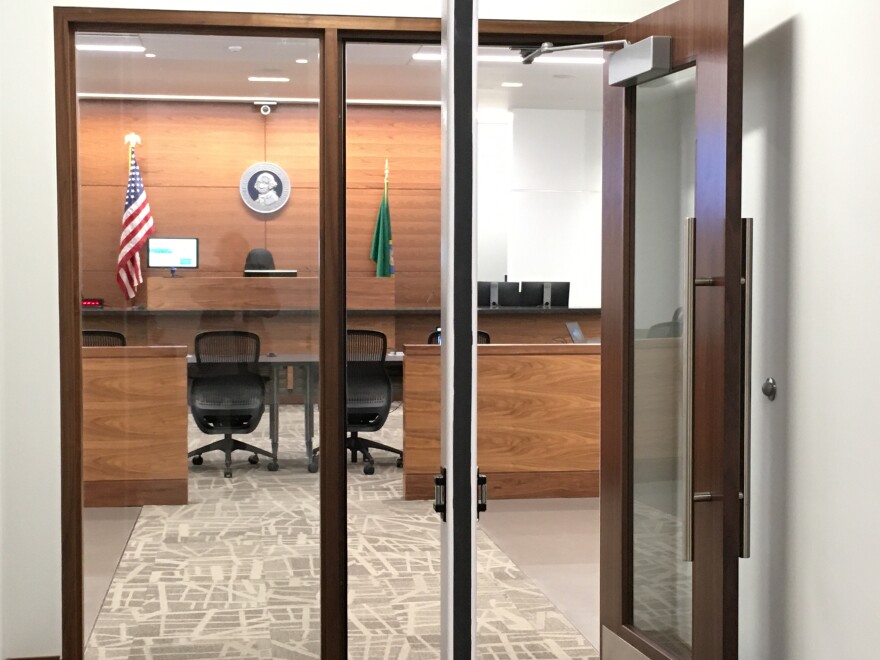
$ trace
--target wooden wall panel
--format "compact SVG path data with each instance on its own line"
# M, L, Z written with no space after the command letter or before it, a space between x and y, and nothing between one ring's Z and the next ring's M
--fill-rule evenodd
M440 194L438 189L420 190L407 190L391 189L389 195L395 266L396 275L419 271L440 271ZM382 187L374 189L348 189L347 194L347 268L349 273L375 273L375 264L369 257L378 211L382 196Z
M240 176L250 164L264 160L264 130L262 116L249 105L142 101L116 101L88 100L79 102L79 172L81 185L118 185L127 181L128 163L123 137L132 130L141 136L142 144L137 149L138 160L147 189L163 186L191 188L198 187L237 187Z
M265 160L279 164L284 168L291 180L291 185L294 190L301 188L319 189L319 157L320 153L319 110L317 105L282 105L275 108L269 116L263 117L254 108L253 113L265 122Z
M599 468L600 378L600 358L597 346L533 346L529 352L518 347L492 346L478 350L477 412L478 464L491 480L493 474L524 473L543 476L546 481L553 482L553 473L578 472L595 475ZM407 346L404 367L404 404L405 472L407 477L417 474L432 475L440 463L440 350L434 347ZM508 491L506 497L516 497L517 493Z
M183 347L171 352L168 348L152 349L136 347L109 349L83 349L83 475L87 496L89 482L128 481L177 481L183 486L184 500L176 502L186 504L187 451L186 359Z
M346 170L347 188L364 188L383 189L385 158L389 161L391 187L396 190L408 189L439 189L441 168L441 133L439 108L400 107L384 106L373 107L349 106L347 110Z
M297 269L303 277L318 273L319 123L316 105L283 105L266 118L250 105L228 104L88 100L80 103L80 199L83 295L102 297L109 308L127 306L114 279L127 164L123 135L135 130L143 138L138 154L159 236L196 236L200 238L200 269L185 273L185 277L218 277L239 275L247 252L255 246L271 249L277 268ZM391 205L396 271L394 286L403 289L389 304L439 306L439 208L440 130L438 108L353 107L348 113L348 271L355 276L375 273L369 250L382 193L386 156L391 170ZM280 212L264 217L249 210L241 201L238 187L241 174L252 163L266 159L283 167L291 178L292 199ZM142 292L133 304L146 304Z

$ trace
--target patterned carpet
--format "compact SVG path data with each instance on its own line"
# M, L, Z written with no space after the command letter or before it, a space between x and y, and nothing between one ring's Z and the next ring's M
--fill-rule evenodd
M281 414L281 469L274 473L247 463L247 454L237 454L231 480L222 476L222 456L206 454L203 466L191 467L189 505L143 507L87 646L86 658L99 659L320 658L318 475L307 473L302 437L302 406L285 406ZM439 658L439 521L428 502L406 502L401 499L401 471L395 465L395 457L376 451L376 474L365 477L359 466L349 465L349 657L367 660L418 660ZM597 652L495 544L478 529L478 637L480 659L598 659ZM399 447L402 443L402 411L396 410L376 439ZM267 420L246 440L268 448ZM193 448L211 441L190 424L190 444Z

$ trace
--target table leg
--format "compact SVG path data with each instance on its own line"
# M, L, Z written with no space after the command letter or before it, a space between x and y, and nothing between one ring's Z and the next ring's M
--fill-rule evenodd
M303 365L304 377L304 413L305 445L308 464L310 473L317 471L317 463L313 454L314 416L314 408L312 398L312 368L310 364Z
M279 382L280 378L279 369L279 365L273 363L272 368L272 386L271 390L272 394L270 408L270 430L271 452L273 458L268 467L268 471L277 471L278 465L279 425L280 427L279 414Z

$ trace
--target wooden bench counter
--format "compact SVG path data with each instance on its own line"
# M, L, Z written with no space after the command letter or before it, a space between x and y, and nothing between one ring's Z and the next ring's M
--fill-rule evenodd
M477 409L478 467L488 475L489 498L591 497L599 495L600 439L600 346L583 344L478 345ZM429 499L433 497L433 477L440 467L440 346L406 345L404 353L404 495L406 499Z
M83 347L83 460L84 506L139 506L149 504L186 504L188 496L187 427L187 367L185 346L129 346L125 347Z

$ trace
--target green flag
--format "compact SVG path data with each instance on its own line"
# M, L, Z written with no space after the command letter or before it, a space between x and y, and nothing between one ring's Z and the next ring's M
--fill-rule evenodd
M394 266L389 203L388 198L388 184L386 179L382 200L379 209L370 253L370 257L376 264L376 277L394 277Z

